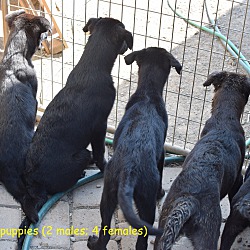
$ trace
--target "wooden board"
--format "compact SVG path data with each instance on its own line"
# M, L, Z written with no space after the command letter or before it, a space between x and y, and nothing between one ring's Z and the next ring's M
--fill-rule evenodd
M64 49L68 47L66 42L63 38L62 33L59 28L54 17L51 13L51 11L46 1L47 0L38 0L41 6L41 9L46 10L46 11L51 18L52 22L53 30L52 36L54 37L49 41L43 41L43 46L47 54L55 54L59 53ZM3 21L4 44L5 46L8 37L9 31L7 23L5 21L5 17L8 13L8 7L7 0L2 0L1 2ZM26 12L34 15L38 15L38 11L35 8L32 1L30 0L19 0L21 8L22 6Z

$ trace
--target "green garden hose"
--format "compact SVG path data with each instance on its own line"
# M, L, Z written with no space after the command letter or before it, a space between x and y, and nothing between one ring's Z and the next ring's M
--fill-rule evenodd
M188 23L197 28L204 31L209 33L218 37L222 40L230 54L237 59L239 59L239 63L243 66L247 73L250 75L250 65L247 60L234 44L226 37L221 33L219 29L215 23L210 17L207 7L206 1L205 0L205 5L210 23L214 26L214 29L211 29L204 26L200 25L193 21L187 18L180 14L170 5L169 0L167 0L168 5L173 12L179 17Z

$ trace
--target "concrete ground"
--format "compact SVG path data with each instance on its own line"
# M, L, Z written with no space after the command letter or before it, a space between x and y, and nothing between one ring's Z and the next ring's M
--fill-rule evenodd
M101 197L103 185L103 178L87 184L69 193L59 200L52 208L44 218L38 230L38 236L33 237L30 249L71 250L83 250L87 249L87 239L89 235L95 234L100 228L101 219L99 209L99 205ZM16 247L16 237L9 236L11 229L13 233L19 226L23 216L20 206L6 191L3 185L0 185L0 239L0 250L14 250ZM107 247L108 250L126 250L135 249L136 236L130 235L113 235ZM181 167L164 167L163 186L164 190L168 191L173 181L181 171ZM249 232L245 232L237 238L233 248L235 250L250 249ZM112 221L112 228L119 228L128 229L129 227L124 218L120 209L117 209ZM178 250L193 249L189 241L183 236L175 245L173 249ZM221 204L223 218L222 229L227 215L228 217L229 209L227 199L224 199ZM159 214L161 210L161 206L164 200L164 198L157 204L155 226L157 226ZM153 250L154 237L150 236L149 239L148 249ZM86 171L88 176L96 173L99 171L93 168ZM77 235L77 229L84 230L86 234L82 236Z

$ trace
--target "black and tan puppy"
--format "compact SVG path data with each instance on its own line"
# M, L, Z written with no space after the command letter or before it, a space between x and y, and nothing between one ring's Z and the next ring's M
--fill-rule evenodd
M164 228L164 232L162 236L156 238L154 250L170 250L179 234L185 234L191 241L195 250L216 250L220 232L221 218L220 200L228 194L231 200L239 188L242 182L242 178L241 171L245 153L245 141L244 132L240 123L240 119L249 96L250 90L250 80L245 76L227 72L221 72L216 74L212 74L204 84L204 86L214 85L215 89L215 93L213 98L211 116L207 121L201 134L201 138L194 147L183 163L183 170L175 180L172 185L164 203L160 217L159 224L159 228Z
M40 46L42 34L51 29L50 24L44 17L34 16L29 14L25 14L24 10L19 10L7 15L5 19L8 25L10 32L5 48L3 58L0 64L0 180L5 186L7 190L17 201L21 203L22 208L27 215L29 214L29 209L26 205L27 198L29 200L23 179L23 173L25 166L25 162L26 154L34 133L34 128L37 104L36 98L37 88L37 80L35 71L31 59L36 50ZM30 207L34 205L29 204Z
M113 213L118 203L119 204L127 220L132 226L140 231L136 245L136 249L147 249L147 240L148 236L145 237L145 227L147 227L147 234L160 234L163 232L152 227L155 217L156 200L165 194L161 187L161 178L164 161L164 151L163 147L166 135L168 123L167 114L162 96L163 88L170 72L171 67L175 67L176 71L180 74L181 66L179 62L169 53L165 49L152 47L131 53L125 57L125 63L132 64L135 60L139 67L139 77L137 90L131 97L126 107L126 112L119 125L115 134L114 141L114 153L112 158L107 165L104 175L104 188L100 206L102 221L99 237L93 236L89 237L88 242L88 247L93 250L105 250L110 237L108 231ZM133 197L140 216L136 215L132 205Z
M123 23L115 19L109 18L91 18L83 29L84 32L90 31L91 34L81 58L68 77L66 85L55 97L48 106L37 128L27 155L25 175L29 193L33 198L37 206L37 211L45 203L48 194L53 194L66 190L75 184L82 174L90 160L90 152L86 149L91 143L93 151L93 159L97 166L103 171L106 162L104 158L104 141L106 133L107 121L108 116L112 108L115 98L115 90L111 75L111 71L118 54L123 54L128 48L132 49L133 39L131 33L126 30ZM38 219L37 212L30 215L32 222L36 222Z
M245 175L244 182L237 193L233 198L231 204L231 209L229 217L228 217L222 234L221 241L221 250L230 250L231 247L234 241L238 234L242 232L248 227L250 227L250 165L249 165Z

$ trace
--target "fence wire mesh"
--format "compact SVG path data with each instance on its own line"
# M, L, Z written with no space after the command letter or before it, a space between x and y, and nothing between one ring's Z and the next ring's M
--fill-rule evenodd
M214 26L210 24L207 13L204 0L150 0L109 0L74 0L70 1L56 0L47 0L51 13L43 9L38 0L34 0L33 2L39 14L44 15L52 22L52 16L54 17L68 46L60 53L47 55L42 51L36 53L33 60L39 81L38 100L41 108L45 108L52 99L65 84L69 73L77 63L81 56L89 36L81 30L90 17L111 17L121 20L129 31L133 32L134 40L133 50L137 50L151 46L160 46L171 52L183 65L183 70L180 77L173 69L164 90L164 98L169 117L169 127L166 142L185 148L191 149L198 139L204 124L210 115L213 87L204 88L203 83L206 79L207 75L215 71L225 70L247 74L239 62L239 58L234 58L221 43L217 36L200 30L182 19L175 13L180 13L184 17L200 25L214 30ZM250 58L249 42L250 38L250 17L249 0L212 0L207 3L207 10L224 36L232 41L239 50L246 58ZM130 96L135 91L137 84L137 65L127 66L124 61L123 56L119 56L115 63L112 74L117 93L115 102L108 121L109 125L116 127L124 114L124 108ZM247 105L241 120L246 134L246 138L250 138L249 105ZM13 10L20 5L20 1L8 1L9 10ZM59 40L63 49L63 40Z

